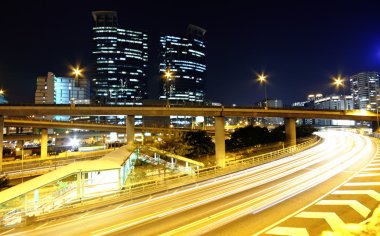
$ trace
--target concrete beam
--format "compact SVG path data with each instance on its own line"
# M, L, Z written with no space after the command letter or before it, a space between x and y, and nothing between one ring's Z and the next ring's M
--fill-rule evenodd
M0 115L0 173L2 172L2 168L3 152L3 138L4 122L4 117Z
M46 128L42 128L44 129L41 129L41 143L40 141L41 151L40 156L41 158L45 158L47 157L48 145L48 132Z
M57 106L53 105L49 106L45 105L19 106L6 105L0 104L0 115L7 116L23 116L34 115L38 116L47 115L66 115L79 116L90 115L94 116L101 115L129 115L156 116L184 115L182 116L221 116L266 117L300 118L338 119L351 120L377 121L376 113L366 111L354 110L343 111L327 110L290 109L277 109L273 108L266 110L262 108L247 108L225 107L171 107L171 110L164 107L134 106L135 107L123 106L84 106L76 105L74 109L70 108L70 105L64 106Z
M127 145L128 144L134 144L135 126L135 117L131 115L127 115L125 120L126 126Z
M294 118L286 118L284 119L285 127L285 132L286 142L291 146L296 145L296 119Z
M215 117L215 151L216 161L216 165L223 168L225 167L225 136L224 121L224 117L222 116L218 116L220 117Z

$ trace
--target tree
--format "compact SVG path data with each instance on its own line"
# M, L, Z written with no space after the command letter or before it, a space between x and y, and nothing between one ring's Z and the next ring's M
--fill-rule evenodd
M266 127L252 126L247 126L245 127L236 129L234 133L232 133L231 138L231 139L226 142L227 149L232 150L232 149L249 147L254 146L259 144L263 144L273 142L273 139L269 131Z
M215 149L214 146L215 146L211 139L206 132L207 131L198 131L196 132L186 132L185 137L184 135L184 140L190 147L191 145L190 152L187 157L195 157L208 154L213 154Z
M157 147L158 148L167 152L190 158L195 158L202 155L210 154L214 153L214 144L211 139L205 131L198 131L194 132L190 130L189 132L185 132L179 135L173 136L167 136L163 138L162 142L159 143Z

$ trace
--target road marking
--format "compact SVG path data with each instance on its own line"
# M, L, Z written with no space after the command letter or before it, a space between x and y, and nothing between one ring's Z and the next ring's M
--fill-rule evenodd
M295 216L295 217L300 218L322 219L324 219L330 226L332 230L337 232L338 231L343 228L345 224L337 214L333 212L301 212L301 213Z
M124 206L126 203L122 203L124 204L121 204L114 208L114 210L118 209Z
M90 210L92 211L88 211L77 218L78 219L84 218L85 217L94 210Z
M286 227L276 227L272 229L269 231L265 233L268 234L279 235L296 236L309 236L309 235L308 231L304 228Z
M380 186L380 182L349 182L351 183L347 183L343 186Z
M315 204L318 205L348 205L351 207L365 218L370 214L371 210L359 202L355 200L322 200Z
M369 167L380 167L380 163L372 163L367 166Z
M369 177L380 176L380 173L361 173L355 176L356 177Z
M364 169L362 170L364 171L380 171L380 168L366 168Z
M55 219L53 220L52 220L41 225L33 229L32 231L38 230L51 227L52 226L47 224L54 222L56 219Z
M10 230L0 233L0 235L4 235L16 229L14 228L10 229Z
M380 194L377 192L373 190L337 190L331 193L332 194L336 195L340 194L357 195L361 194L364 195L368 195L378 201L380 201Z
M49 223L51 222L47 222L35 228L35 230L41 229L45 227L48 223Z

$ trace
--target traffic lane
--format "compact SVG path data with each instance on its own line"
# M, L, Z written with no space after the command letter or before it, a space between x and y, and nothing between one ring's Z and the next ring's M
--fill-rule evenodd
M186 222L188 223L193 221L191 220L195 220L206 216L210 214L216 213L209 209L203 208L203 210L201 210L202 214L197 214L199 215L195 216L196 212L195 213L196 209L192 209L191 211L183 213L177 214L178 215L171 217L175 219L169 219L169 216L165 221L165 227L167 228L162 227L158 228L153 228L156 226L153 226L151 231L147 232L147 230L149 227L145 224L143 229L134 229L134 231L128 230L121 231L117 232L118 234L122 233L123 234L138 234L143 233L148 235L153 234L151 235L162 233L168 231L168 228L175 227L173 228L179 227L178 222L177 224L176 219L182 218L186 217L181 217L180 214L184 214L188 215L193 216L194 219L189 219L189 217L185 218L190 222ZM214 202L213 204L218 204L217 206L216 206L209 204L206 206L214 209L219 208L220 208L219 205L224 205L228 208L227 203L222 202L219 204L218 203ZM226 198L225 198L226 202L230 202L233 201ZM157 222L153 222L154 225L162 225ZM238 196L234 195L236 196L232 196L232 198L238 198L242 196ZM255 194L252 193L248 193L251 197ZM181 224L185 223L186 224L183 220L181 220ZM172 222L170 226L169 226L168 222Z
M209 191L211 189L206 190ZM199 193L202 194L203 196L203 193ZM241 181L241 179L238 180ZM222 190L223 192L225 191L223 190ZM249 178L251 178L250 176ZM198 189L198 191L199 191L199 190Z
M347 172L343 172L317 186L306 191L289 199L263 211L254 214L250 214L242 217L237 220L224 225L221 227L206 233L203 235L214 236L221 235L226 236L233 235L250 236L267 228L274 224L277 224L302 209L306 206L311 204L330 192L335 189L343 182L353 175Z
M198 201L201 198L208 199L206 198L210 198L206 195L207 191L212 191L211 196L218 195L227 191L230 190L231 186L219 186L219 188L223 188L219 191L219 193L209 187L205 190L206 192L199 191L198 194L193 194L191 195L199 199L197 199ZM121 218L126 219L131 215L135 216L139 215L137 213L143 213L144 211L144 207L140 206L138 210L138 212L134 212L130 210L128 211L126 216L114 217L113 221L114 223L118 223L117 219ZM192 201L188 199L188 196L185 196L182 200L180 196L176 196L176 200L180 201L178 205L185 204L187 201L190 202ZM238 179L238 182L241 182L241 186L246 186L247 183L245 179ZM170 204L171 207L174 207L173 202L170 202L168 198L165 201L166 204ZM149 206L146 210L145 212L150 212L155 209ZM250 176L246 178L250 181L255 181L253 180L255 179ZM269 185L270 186L274 185L281 181L282 180L279 180ZM236 187L237 187L237 182L230 183ZM268 186L263 186L260 188L265 190ZM86 219L82 219L81 222L85 223L87 222L82 222ZM293 179L293 174L292 176L288 177ZM162 210L161 207L156 211L161 210ZM104 221L99 224L103 225ZM166 206L165 205L157 203L160 205ZM91 217L91 215L87 216L85 217ZM99 219L92 219L96 221ZM303 170L304 173L307 170ZM58 229L58 232L60 232L60 229ZM54 230L50 232L51 234ZM42 234L46 233L44 231ZM295 174L294 174L295 177L297 175ZM52 225L54 226L49 226L51 227L56 226ZM75 230L79 230L81 229L77 229ZM32 232L35 233L37 232Z
M251 235L264 229L271 226L274 222L280 222L306 206L305 201L310 203L314 202L334 189L341 185L341 183L353 176L359 170L366 166L371 158L367 158L366 160L362 159L357 164L347 169L351 171L346 171L341 173L319 185L318 186L275 206L257 214L244 216L238 220L225 225L206 234L207 235L234 235L237 231L241 235ZM376 205L372 199L367 199L368 201L363 203L374 209ZM369 181L370 177L366 178L360 178L364 181ZM354 180L358 178L353 178ZM373 150L372 154L374 154Z

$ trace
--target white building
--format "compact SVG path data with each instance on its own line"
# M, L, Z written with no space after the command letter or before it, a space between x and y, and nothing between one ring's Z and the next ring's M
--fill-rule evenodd
M56 77L52 72L48 72L47 76L41 76L37 77L37 83L35 95L35 104L70 104L72 101L76 104L90 104L90 97L89 84L87 79L81 78L76 79L67 77Z
M79 104L90 104L90 91L89 82L84 78L78 78L78 79L67 77L56 77L52 72L48 72L47 76L37 76L37 83L35 95L35 104L72 104L70 103ZM54 119L57 120L69 120L70 116L55 116Z
M351 94L353 95L354 109L361 109L370 110L376 113L377 105L377 100L379 85L379 76L378 72L362 72L355 75L350 76L350 86Z

